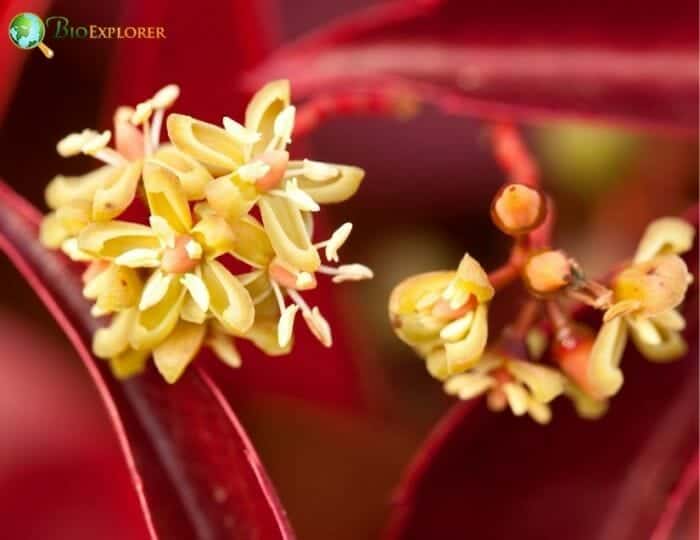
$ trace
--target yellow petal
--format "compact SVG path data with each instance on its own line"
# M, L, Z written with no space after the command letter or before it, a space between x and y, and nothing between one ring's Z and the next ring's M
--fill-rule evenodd
M166 274L158 268L149 278L145 285L139 302L138 309L144 311L154 306L160 302L167 293L174 278L173 274Z
M440 294L455 276L455 272L445 271L424 273L408 278L395 287L391 294L389 302L389 311L392 327L399 338L410 345L414 346L419 343L431 342L438 338L445 323L433 317L419 312L419 305L425 298L438 299Z
M178 149L203 164L213 175L218 176L232 172L244 162L244 149L235 138L230 135L227 131L217 126L197 120L189 116L178 114L169 114L167 121L167 130L170 139Z
M323 164L335 168L335 173L332 177L322 180L313 180L302 174L297 176L299 188L308 194L315 201L320 204L338 203L346 200L353 196L357 191L365 175L365 171L357 167L334 164ZM292 161L288 164L290 169L303 167L304 163L297 161Z
M657 315L677 306L684 300L689 284L693 280L685 261L676 255L669 254L658 256L650 260L635 264L625 269L617 275L614 282L615 299L638 301L641 306L637 313L645 315Z
M208 310L210 302L210 296L206 286L201 278L195 273L187 273L181 276L180 281L187 290L201 311L205 312Z
M313 273L317 271L320 264L320 258L316 249L311 243L301 212L294 204L287 200L279 197L262 197L259 203L264 227L274 251L284 262L299 270Z
M444 348L438 348L427 354L425 358L426 360L426 367L431 376L441 381L445 381L451 374L448 368L447 360Z
M520 416L524 414L528 411L529 397L526 390L519 384L515 383L506 383L502 385L502 389L506 396L509 405L512 411L516 416Z
M71 236L70 232L63 226L60 219L56 215L54 211L44 216L40 224L39 235L40 242L45 246L49 248L56 249L60 248L63 242Z
M663 329L669 330L682 331L686 328L686 321L679 311L675 309L672 309L657 315L652 318L655 324Z
M246 216L238 220L229 223L233 232L235 240L235 244L231 250L232 254L238 259L251 265L258 268L266 267L274 257L274 251L265 230L256 219L251 216Z
M236 277L231 274L222 264L214 260L202 262L202 277L210 296L210 311L228 332L242 333L248 330L254 322L254 305L247 290Z
M599 392L601 396L609 397L618 392L623 382L623 375L619 367L627 339L627 324L623 317L618 317L605 323L601 326L590 353L589 381Z
M695 234L694 227L682 219L673 217L666 217L655 220L647 227L639 244L634 260L635 263L649 260L660 254L666 254L670 253L677 254L688 252L692 246Z
M138 351L130 348L121 354L110 359L109 362L112 373L118 379L123 380L139 374L144 371L147 359L150 354L150 350Z
M601 417L607 411L608 403L606 400L595 400L584 392L577 386L570 382L568 382L565 388L565 393L572 401L579 416L586 419L596 419Z
M112 168L112 174L106 176L94 194L92 209L92 219L96 221L105 221L116 218L124 212L133 202L141 175L142 162L136 161L124 167Z
M462 400L469 400L482 394L492 387L494 383L493 378L487 375L472 373L464 373L450 378L444 385L444 389L447 394L457 396Z
M45 192L45 199L48 206L53 209L59 208L77 200L92 201L94 195L98 188L102 186L106 179L111 177L114 173L115 167L111 165L106 165L89 173L79 176L69 176L57 175L47 186Z
M453 374L459 373L475 365L481 357L484 351L488 337L487 304L479 304L475 310L473 322L465 338L458 342L454 343L445 343L445 349L450 373Z
M206 343L222 362L233 368L237 368L241 366L241 357L235 346L233 337L220 330L215 330L215 325L212 325L212 329L208 338L207 339Z
M535 399L540 402L544 403L548 403L563 392L564 388L565 378L556 370L529 362L519 361L509 361L507 364L507 369L514 377L527 386Z
M551 410L549 406L534 399L530 398L527 405L527 411L530 417L538 423L541 424L548 424L551 420Z
M121 221L110 221L112 222L93 223L87 226L78 237L78 245L81 250L94 256L109 260L112 260L126 252L136 249L157 249L161 247L157 236L149 227L139 224Z
M488 302L494 295L495 291L488 278L487 274L479 263L466 252L461 261L457 270L457 277L462 279L466 284L467 288L477 299L479 303Z
M148 161L144 166L143 179L151 215L161 217L166 220L172 229L181 233L188 233L192 226L192 218L186 195L176 175L168 169Z
M137 271L133 269L112 264L105 271L94 278L101 281L95 297L97 306L107 312L120 311L124 309L134 307L138 303L143 284ZM88 283L86 288L92 283Z
M166 168L177 177L180 184L185 193L188 200L200 200L204 198L204 188L213 178L207 169L196 160L188 155L180 151L172 145L166 144L158 149L158 150L148 161L148 162L160 167Z
M61 247L64 241L77 235L88 225L90 217L90 207L88 201L77 200L59 208L57 210L46 215L42 220L39 233L40 241L46 246L54 249Z
M136 349L148 349L159 345L170 333L176 325L180 317L180 311L186 294L186 290L177 279L172 279L170 283L168 290L159 303L145 310L139 312L129 337L131 345Z
M205 187L205 194L208 204L221 216L230 221L234 221L246 215L251 209L259 198L259 194L254 184L243 181L234 173L217 178L208 183Z
M269 356L276 356L285 355L289 353L292 347L293 339L283 347L280 347L277 338L277 325L276 321L262 320L256 322L249 330L240 336L250 341L259 349Z
M204 323L207 317L206 312L201 310L191 295L187 295L181 308L180 316L182 320L193 323L200 324Z
M288 80L277 80L267 84L256 93L248 104L245 115L245 127L249 130L260 133L261 137L259 141L253 145L251 155L256 155L264 151L274 134L274 124L277 117L290 103L290 86ZM284 148L286 141L280 141L273 149L278 150Z
M236 242L236 236L232 228L224 219L217 215L207 215L199 221L191 231L192 235L198 244L204 248L204 252L208 258L215 258L225 253L231 252L235 248Z
M108 326L96 330L93 336L92 347L94 354L101 358L107 359L118 356L130 348L128 337L132 326L136 318L137 313L137 309L128 309L116 314Z
M649 360L655 362L666 362L679 359L687 353L687 344L679 331L666 327L659 323L657 316L644 320L629 318L628 320L631 336L637 348L642 355Z
M164 341L153 350L153 356L156 367L167 382L171 384L176 382L200 349L204 338L206 326L181 321Z

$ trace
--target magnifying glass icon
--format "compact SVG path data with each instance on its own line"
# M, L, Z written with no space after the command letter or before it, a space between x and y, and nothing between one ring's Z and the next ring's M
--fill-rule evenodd
M42 42L45 36L45 26L41 18L34 13L24 12L17 15L11 20L8 31L10 39L14 45L21 49L27 50L37 48L49 59L54 56L54 51Z

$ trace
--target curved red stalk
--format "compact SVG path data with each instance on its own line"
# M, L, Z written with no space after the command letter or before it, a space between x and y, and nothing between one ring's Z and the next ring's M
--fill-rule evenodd
M37 241L37 230L40 214L5 184L0 182L0 246L37 294L71 342L87 369L104 403L125 457L144 515L151 538L179 539L258 538L288 540L294 537L274 489L249 440L215 383L196 364L174 385L166 385L152 368L140 377L121 382L113 378L106 363L93 357L90 351L91 336L100 323L90 315L90 304L82 297L79 276L62 255L46 250Z
M691 459L683 470L678 482L667 502L663 512L649 540L667 540L671 538L671 535L685 504L690 497L693 491L698 485L700 470L700 453L696 453Z

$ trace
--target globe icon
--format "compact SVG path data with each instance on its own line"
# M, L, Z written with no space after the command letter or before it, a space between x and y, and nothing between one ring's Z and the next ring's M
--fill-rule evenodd
M34 13L24 12L16 15L11 21L9 27L9 37L13 44L19 48L24 49L31 49L38 47L47 58L51 58L54 54L47 46L42 43L45 35L45 27L41 18Z

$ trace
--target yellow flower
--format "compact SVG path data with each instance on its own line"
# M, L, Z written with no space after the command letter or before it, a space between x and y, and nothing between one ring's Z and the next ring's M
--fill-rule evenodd
M47 186L45 196L47 204L53 211L44 218L41 229L41 241L49 247L62 248L67 255L76 260L85 260L90 258L76 250L75 237L91 222L109 221L123 213L133 201L142 174L143 160L155 152L154 159L175 171L190 199L203 197L204 184L212 178L209 172L194 160L180 153L170 145L159 148L159 138L165 110L172 105L179 93L177 85L168 85L134 109L129 107L119 107L114 116L114 132L106 131L101 133L88 129L68 135L57 144L57 152L65 157L81 154L89 155L103 162L104 166L87 174L75 177L57 176ZM107 146L114 137L114 149Z
M392 293L389 303L390 320L398 337L414 348L427 362L428 371L435 377L442 380L473 367L479 360L484 350L488 337L487 313L488 303L494 295L494 290L485 272L476 260L465 254L456 272L452 271L431 272L411 277L397 286Z
M360 264L350 264L335 266L320 264L315 272L309 272L296 268L276 255L269 237L261 224L251 216L246 216L230 224L236 239L231 251L236 257L253 267L253 271L240 277L250 292L258 315L263 314L264 325L257 326L255 334L260 338L265 334L266 348L279 351L286 351L290 349L296 315L300 311L310 331L326 347L332 346L332 334L330 326L317 306L310 307L302 296L302 292L317 288L316 273L330 275L333 283L370 279L374 275L369 268ZM338 250L348 238L352 228L351 223L345 223L334 232L329 239L312 245L314 249L323 252L328 262L339 262ZM200 205L196 211L204 215L215 213L207 205ZM276 331L275 346L271 345L270 332ZM310 238L314 235L309 224L308 234ZM289 298L291 302L288 306L285 298ZM250 334L241 335L250 339ZM260 339L254 340L260 346Z
M676 308L682 303L692 278L685 263L678 255L692 248L695 232L693 227L681 219L667 217L655 221L648 226L638 247L633 263L618 273L613 282L613 303L605 314L604 321L591 351L589 380L597 386L598 393L604 396L612 396L619 390L624 380L619 364L629 334L641 353L651 361L667 361L679 358L686 352L687 346L681 334L685 326L685 320Z
M530 362L510 358L493 352L485 354L477 364L466 372L449 378L444 385L446 393L456 396L465 401L486 393L488 407L494 411L503 411L508 405L515 415L520 416L527 413L538 423L545 424L551 420L551 411L548 403L564 392L565 378L556 370Z
M275 253L293 267L305 272L315 272L321 263L318 253L311 243L303 215L319 210L319 204L344 201L355 193L364 175L360 168L309 161L290 161L286 146L290 142L294 123L295 108L290 103L289 81L281 80L266 85L253 97L246 110L244 126L227 117L223 119L223 128L182 115L172 114L168 117L167 126L170 139L177 148L206 166L217 178L206 185L205 192L209 205L231 223L246 215L256 203L260 209L263 223Z
M185 193L175 173L156 162L146 161L144 168L144 186L151 214L149 226L121 221L110 221L90 224L79 235L78 246L81 251L95 258L129 268L152 270L143 288L137 307L130 311L133 320L128 325L127 339L120 342L120 355L129 347L136 351L153 350L155 363L169 382L175 381L199 349L205 337L207 319L213 318L229 333L243 333L250 329L254 319L254 306L247 289L216 258L232 249L234 242L233 231L221 217L209 214L194 225ZM116 318L128 316L122 312Z

